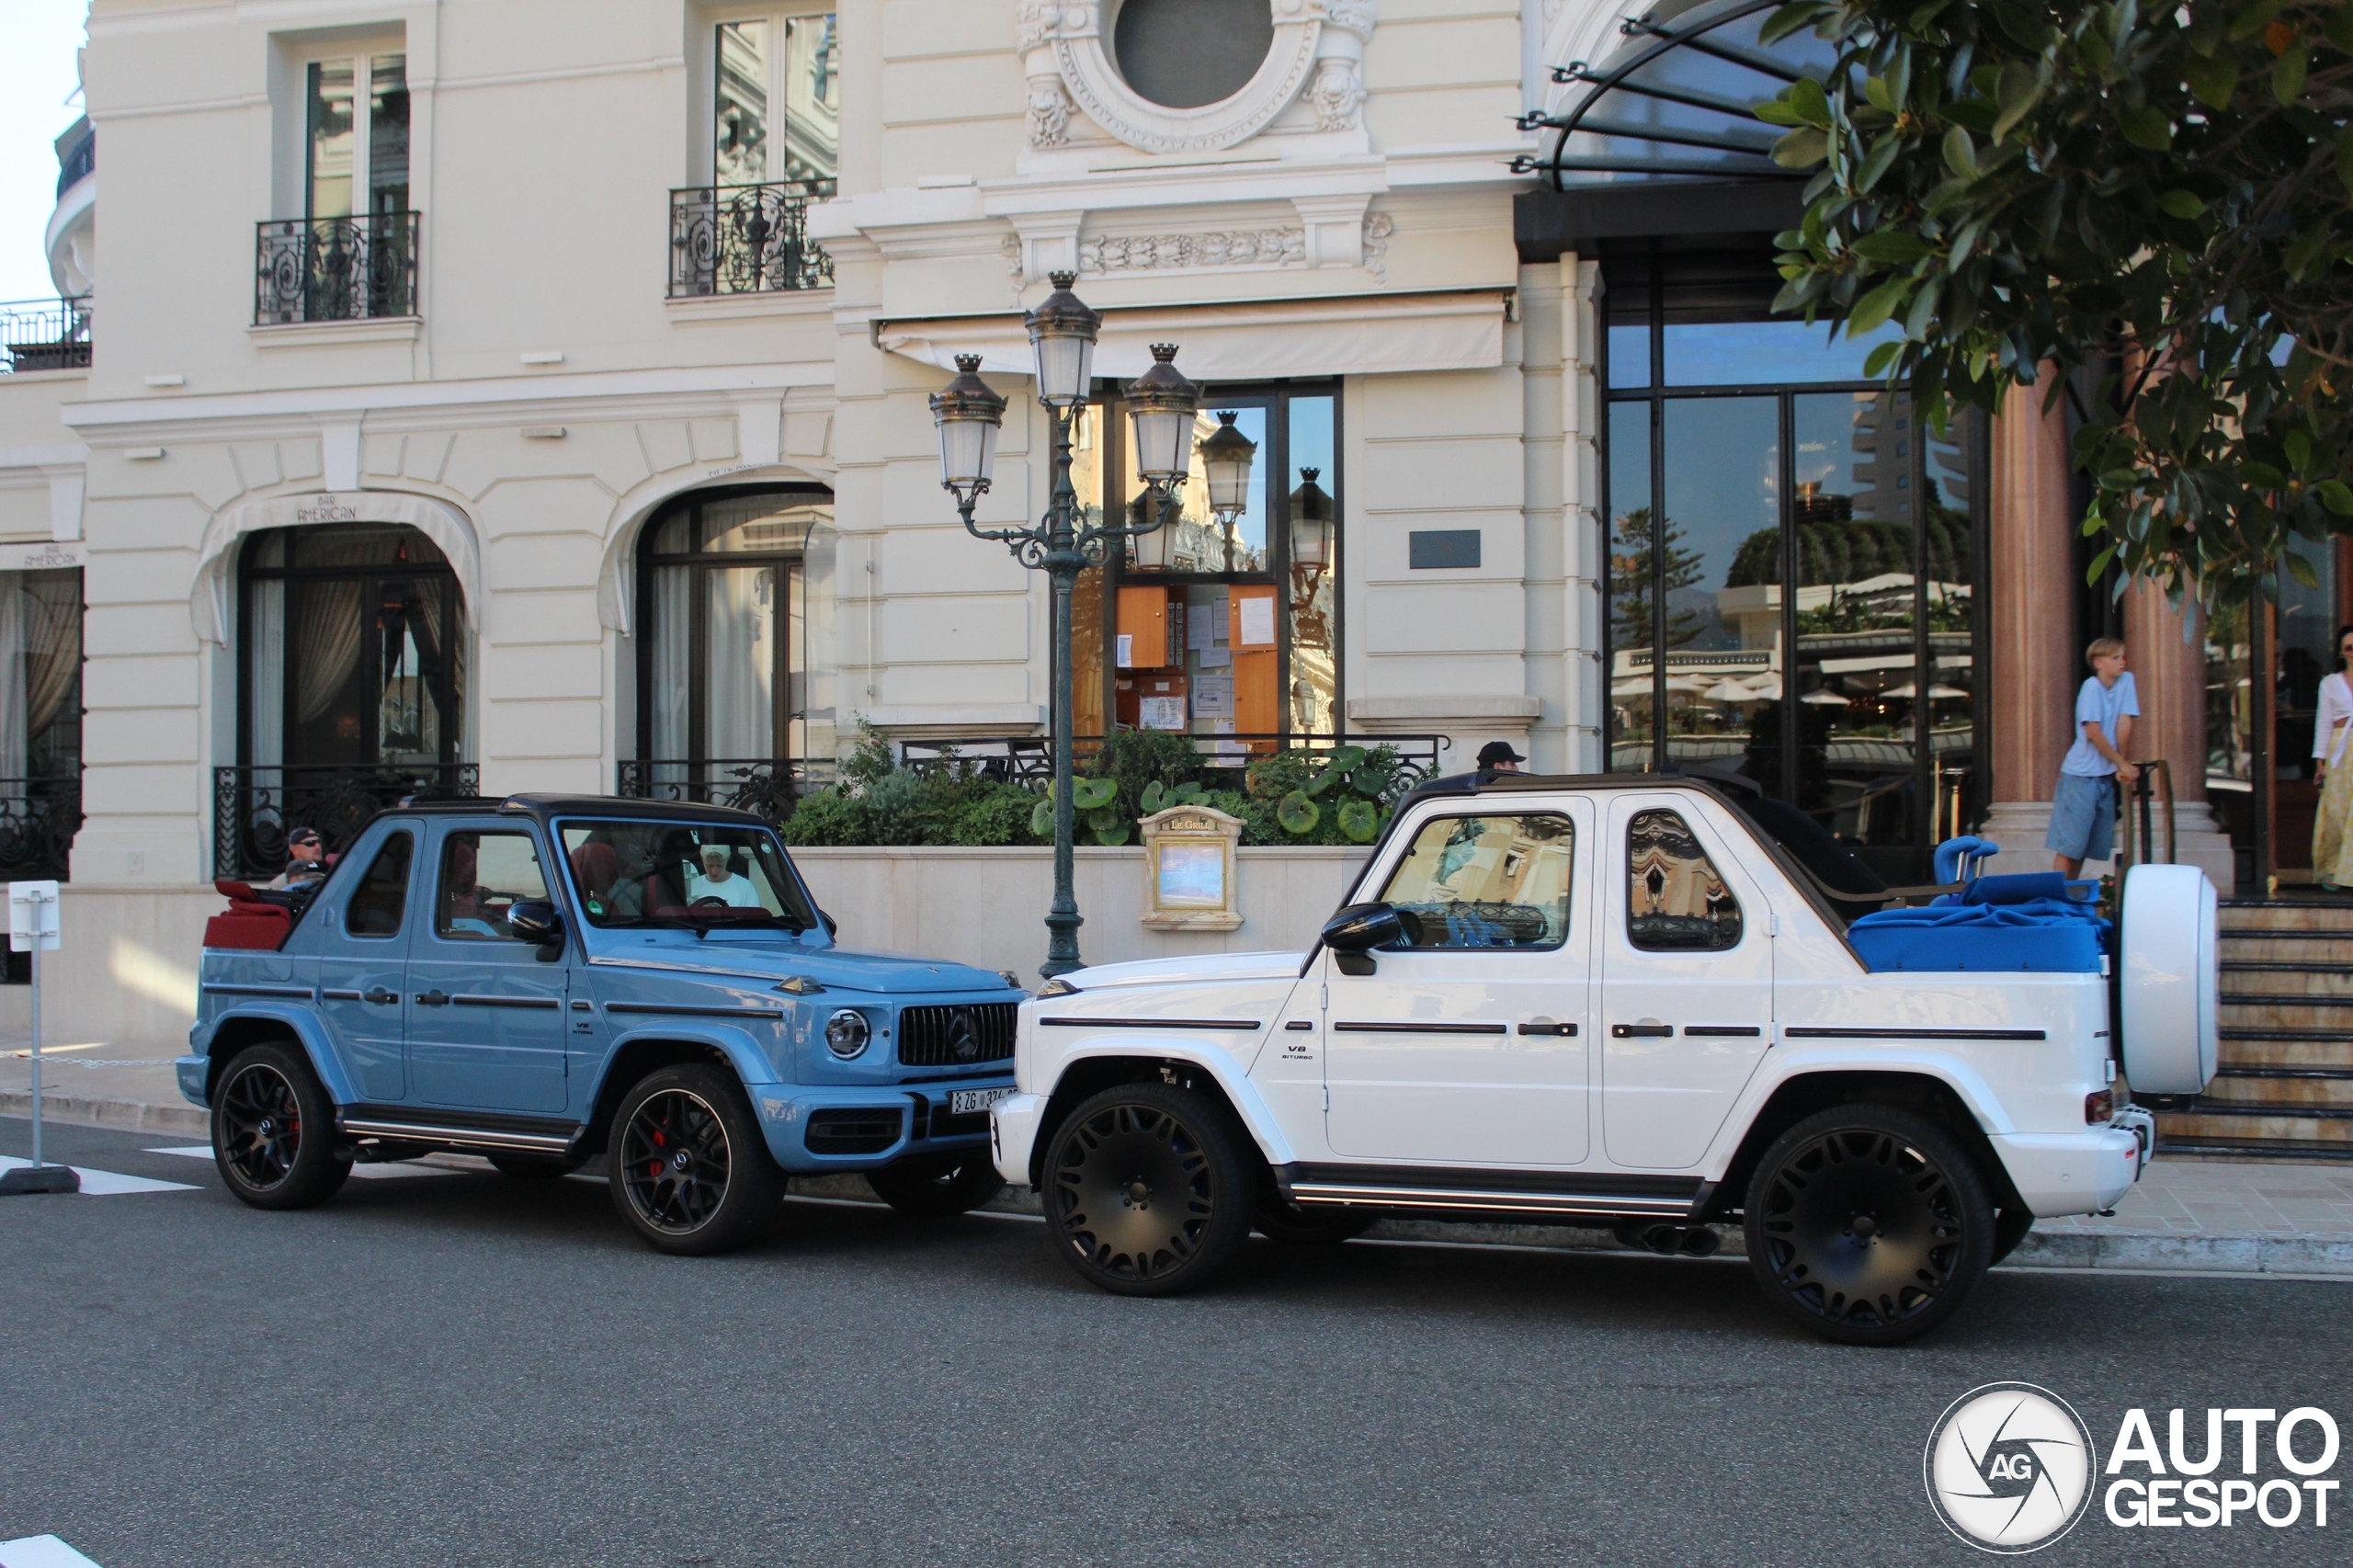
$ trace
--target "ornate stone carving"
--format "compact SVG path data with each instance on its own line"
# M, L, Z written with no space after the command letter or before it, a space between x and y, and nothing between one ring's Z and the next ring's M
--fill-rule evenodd
M1327 58L1319 62L1318 72L1311 95L1320 131L1334 131L1354 129L1358 122L1358 110L1366 96L1353 62L1339 58Z
M1387 213L1368 213L1364 221L1363 234L1364 267L1379 283L1386 285L1385 257L1389 240L1394 231L1394 220Z
M1031 146L1040 148L1061 147L1068 142L1067 128L1072 106L1060 77L1048 75L1030 78L1029 85L1028 113L1028 139Z
M1040 46L1058 24L1062 7L1059 0L1021 0L1017 16L1017 45L1024 54Z
M1245 267L1270 267L1304 265L1304 233L1293 227L1129 236L1086 236L1079 242L1081 273L1097 274L1179 268Z

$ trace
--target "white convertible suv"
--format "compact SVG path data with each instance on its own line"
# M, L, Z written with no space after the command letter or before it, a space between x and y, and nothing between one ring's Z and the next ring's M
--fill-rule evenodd
M1104 966L1054 980L1019 1010L1016 1092L992 1109L995 1158L1005 1178L1040 1189L1052 1248L1087 1280L1115 1293L1164 1294L1199 1286L1228 1266L1253 1227L1279 1242L1341 1241L1386 1213L1606 1226L1654 1250L1711 1251L1711 1221L1744 1221L1746 1255L1768 1294L1816 1333L1852 1344L1901 1342L1943 1320L2040 1216L2105 1210L2137 1179L2152 1148L2151 1119L2123 1100L2120 1072L2149 1092L2196 1093L2213 1074L2216 1041L2215 894L2200 871L2172 865L2134 868L2111 926L2050 874L1892 891L1813 819L1723 775L1551 778L1506 774L1438 780L1407 797L1345 903L1310 952L1215 955Z

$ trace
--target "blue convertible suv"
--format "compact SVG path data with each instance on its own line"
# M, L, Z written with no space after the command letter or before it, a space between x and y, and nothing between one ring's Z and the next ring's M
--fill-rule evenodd
M602 1156L617 1210L650 1244L670 1253L714 1253L746 1240L776 1207L786 1174L864 1173L880 1195L904 1212L961 1213L999 1190L988 1149L989 1105L1010 1090L1018 989L1010 974L840 947L771 827L745 812L616 799L524 796L415 802L375 817L315 891L285 895L222 882L233 905L207 931L199 1018L177 1069L184 1094L210 1111L214 1156L232 1192L262 1209L313 1205L336 1192L356 1162L409 1159L434 1149L476 1152L517 1177L562 1176Z

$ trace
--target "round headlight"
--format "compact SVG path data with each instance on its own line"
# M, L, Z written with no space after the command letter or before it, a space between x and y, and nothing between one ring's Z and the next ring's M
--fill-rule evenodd
M829 1051L840 1060L852 1060L862 1054L870 1043L871 1028L863 1014L854 1009L843 1008L832 1015L826 1026L825 1036Z

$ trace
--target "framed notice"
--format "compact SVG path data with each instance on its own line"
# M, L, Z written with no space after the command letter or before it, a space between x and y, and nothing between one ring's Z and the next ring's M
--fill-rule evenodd
M1147 817L1141 822L1146 862L1146 905L1142 921L1147 927L1165 930L1235 930L1244 921L1238 911L1235 851L1243 821L1210 807L1179 805Z

